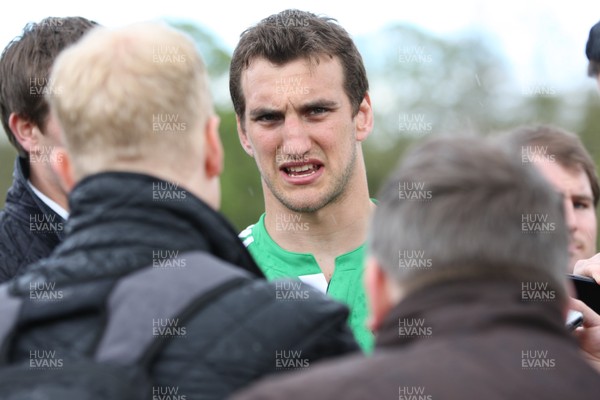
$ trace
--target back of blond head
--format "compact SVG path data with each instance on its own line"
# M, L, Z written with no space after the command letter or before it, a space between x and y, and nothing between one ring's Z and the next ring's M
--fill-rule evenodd
M78 43L63 52L54 65L51 80L57 86L49 99L53 111L57 114L64 132L65 143L72 158L76 174L82 176L113 169L119 169L119 165L131 165L136 163L194 168L197 163L196 156L202 143L202 128L213 111L204 63L191 39L181 32L160 23L141 23L117 29L98 28L93 30Z

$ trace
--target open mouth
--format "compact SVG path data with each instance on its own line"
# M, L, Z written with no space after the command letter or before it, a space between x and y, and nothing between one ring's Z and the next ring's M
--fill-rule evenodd
M305 185L313 183L317 181L323 173L325 165L316 159L307 160L283 163L279 168L285 180L289 183L295 185Z
M287 174L292 177L303 177L313 175L323 166L318 164L314 164L306 164L294 166L290 166L282 167L282 170Z

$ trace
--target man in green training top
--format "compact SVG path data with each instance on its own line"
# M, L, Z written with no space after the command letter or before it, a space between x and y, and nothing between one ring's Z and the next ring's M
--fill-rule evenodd
M263 20L243 33L233 55L230 72L230 91L237 118L238 133L244 150L255 159L261 175L265 202L265 212L257 223L244 230L240 236L269 280L293 276L309 283L348 305L351 311L349 323L363 350L369 351L373 344L373 336L366 326L367 309L363 280L364 247L369 220L376 205L370 200L361 144L373 129L373 118L365 68L361 56L349 35L335 20L296 10L286 10Z

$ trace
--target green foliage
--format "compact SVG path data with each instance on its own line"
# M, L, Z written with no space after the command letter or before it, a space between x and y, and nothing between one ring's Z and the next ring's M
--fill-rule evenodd
M8 189L12 183L12 177L14 161L17 155L16 150L7 142L0 142L0 207L4 208L5 199ZM0 134L4 135L1 128L0 129Z
M236 126L235 113L231 110L220 110L219 115L221 119L220 132L225 154L224 171L221 180L222 193L221 210L236 226L240 230L257 221L264 209L263 199L259 173L254 160L244 152L239 141Z
M188 34L195 42L206 64L209 76L214 79L228 73L231 58L230 54L225 48L223 43L213 34L193 23L189 22L183 22L179 21L169 23L174 27Z

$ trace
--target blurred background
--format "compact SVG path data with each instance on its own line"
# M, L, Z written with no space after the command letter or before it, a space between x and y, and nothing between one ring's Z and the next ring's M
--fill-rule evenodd
M196 42L208 66L217 109L221 119L220 131L226 154L222 186L222 210L239 230L256 221L264 209L259 174L252 159L243 152L239 144L228 89L228 70L230 58L240 33L263 18L287 8L297 8L336 18L353 37L363 56L370 82L372 103L375 113L375 129L364 145L370 189L373 196L404 150L413 142L431 135L489 135L525 124L550 123L579 134L596 161L600 164L600 98L596 82L587 76L587 61L584 50L589 30L600 18L588 2L538 1L507 1L493 5L476 0L396 2L373 0L358 6L325 4L321 1L254 1L242 5L222 0L216 4L173 0L168 2L148 1L142 5L113 0L90 4L57 0L49 3L19 3L0 17L0 49L21 32L25 23L38 21L48 16L67 16L80 15L110 27L145 20L163 20L188 33ZM4 203L5 193L9 186L16 153L1 132L0 145L0 208Z

